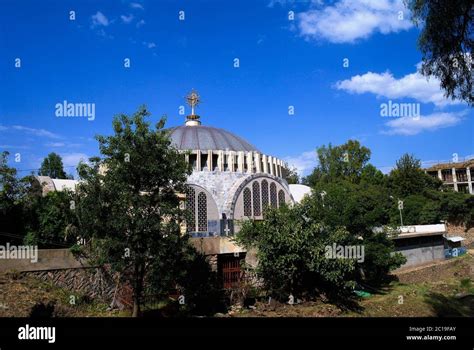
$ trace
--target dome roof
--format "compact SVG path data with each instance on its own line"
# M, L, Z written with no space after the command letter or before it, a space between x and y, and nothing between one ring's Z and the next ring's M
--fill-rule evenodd
M171 141L174 146L181 150L200 150L204 151L211 150L226 150L252 152L250 151L260 152L255 147L243 139L226 130L207 126L197 125L185 125L169 129Z

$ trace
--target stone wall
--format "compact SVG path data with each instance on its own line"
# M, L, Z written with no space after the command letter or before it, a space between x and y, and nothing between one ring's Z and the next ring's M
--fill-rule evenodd
M246 173L225 172L207 171L198 172L194 171L188 178L188 184L195 184L201 186L210 192L217 205L219 212L218 216L221 217L221 214L225 212L225 205L228 200L228 197L233 198L234 193L232 190L233 185L240 179L246 178L250 175Z
M118 275L112 272L106 267L102 267L92 266L83 259L78 258L73 255L69 249L41 249L37 251L38 260L36 262L26 259L0 259L0 272L15 271L25 275L31 276L65 289L71 291L71 295L77 296L82 295L110 304L114 303L114 306L121 308L129 306L131 297L128 289L121 283L117 286Z
M84 296L84 295L96 300L110 304L122 309L128 305L130 301L125 299L128 297L124 295L124 291L121 284L117 285L117 275L113 275L108 269L102 268L78 268L43 271L37 271L23 272L22 274L34 277L46 282L50 282L59 287L71 291L71 295L78 297L79 295Z

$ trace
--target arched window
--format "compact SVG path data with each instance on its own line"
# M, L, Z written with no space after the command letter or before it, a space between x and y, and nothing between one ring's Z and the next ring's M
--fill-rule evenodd
M261 207L260 202L261 204L260 197L260 184L256 181L255 181L252 186L253 194L253 208L254 216L260 216L261 214Z
M192 187L187 187L186 196L186 205L187 215L186 226L187 232L191 232L195 231L196 227L195 216L195 191Z
M273 181L270 185L270 198L271 206L275 208L277 207L277 195L276 186L274 182Z
M201 191L198 195L198 231L203 232L207 231L207 197L205 193Z
M278 204L280 208L284 203L285 205L285 194L283 190L279 190L278 195Z
M251 193L249 189L247 188L245 188L243 192L243 200L244 212L244 216L251 217Z
M261 184L262 196L262 208L266 208L267 207L269 203L268 192L268 184L267 180L263 180Z

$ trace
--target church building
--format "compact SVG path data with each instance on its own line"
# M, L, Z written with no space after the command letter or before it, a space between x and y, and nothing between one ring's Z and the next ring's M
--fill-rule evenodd
M253 266L256 262L254 254L247 252L233 242L232 237L238 231L241 220L262 220L265 207L270 206L276 208L284 204L290 205L296 202L293 193L298 201L302 198L302 194L309 193L309 188L302 185L289 185L283 177L285 170L285 164L282 160L263 152L242 138L226 130L201 124L201 117L195 114L195 109L199 102L199 95L193 91L187 97L187 101L191 108L191 114L187 116L184 125L168 129L173 146L184 153L193 170L187 181L189 185L185 200L185 204L189 217L185 230L191 237L191 243L200 251L209 257L211 265L222 275L225 288L231 287L240 280L240 263L242 259ZM75 180L58 180L45 177L37 177L44 189L57 190L64 188L74 188Z

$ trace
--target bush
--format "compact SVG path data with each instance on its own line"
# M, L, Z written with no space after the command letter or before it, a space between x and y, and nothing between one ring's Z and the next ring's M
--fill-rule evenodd
M295 298L310 298L322 293L342 296L349 293L355 284L352 278L355 267L355 261L347 259L328 259L325 255L325 247L334 243L343 245L350 240L349 233L343 228L330 228L314 221L305 219L303 207L296 205L292 208L268 209L265 213L265 218L262 222L254 221L243 221L241 229L236 238L237 242L248 249L256 247L257 253L258 265L256 269L257 275L270 295L281 301L288 301L290 294Z

